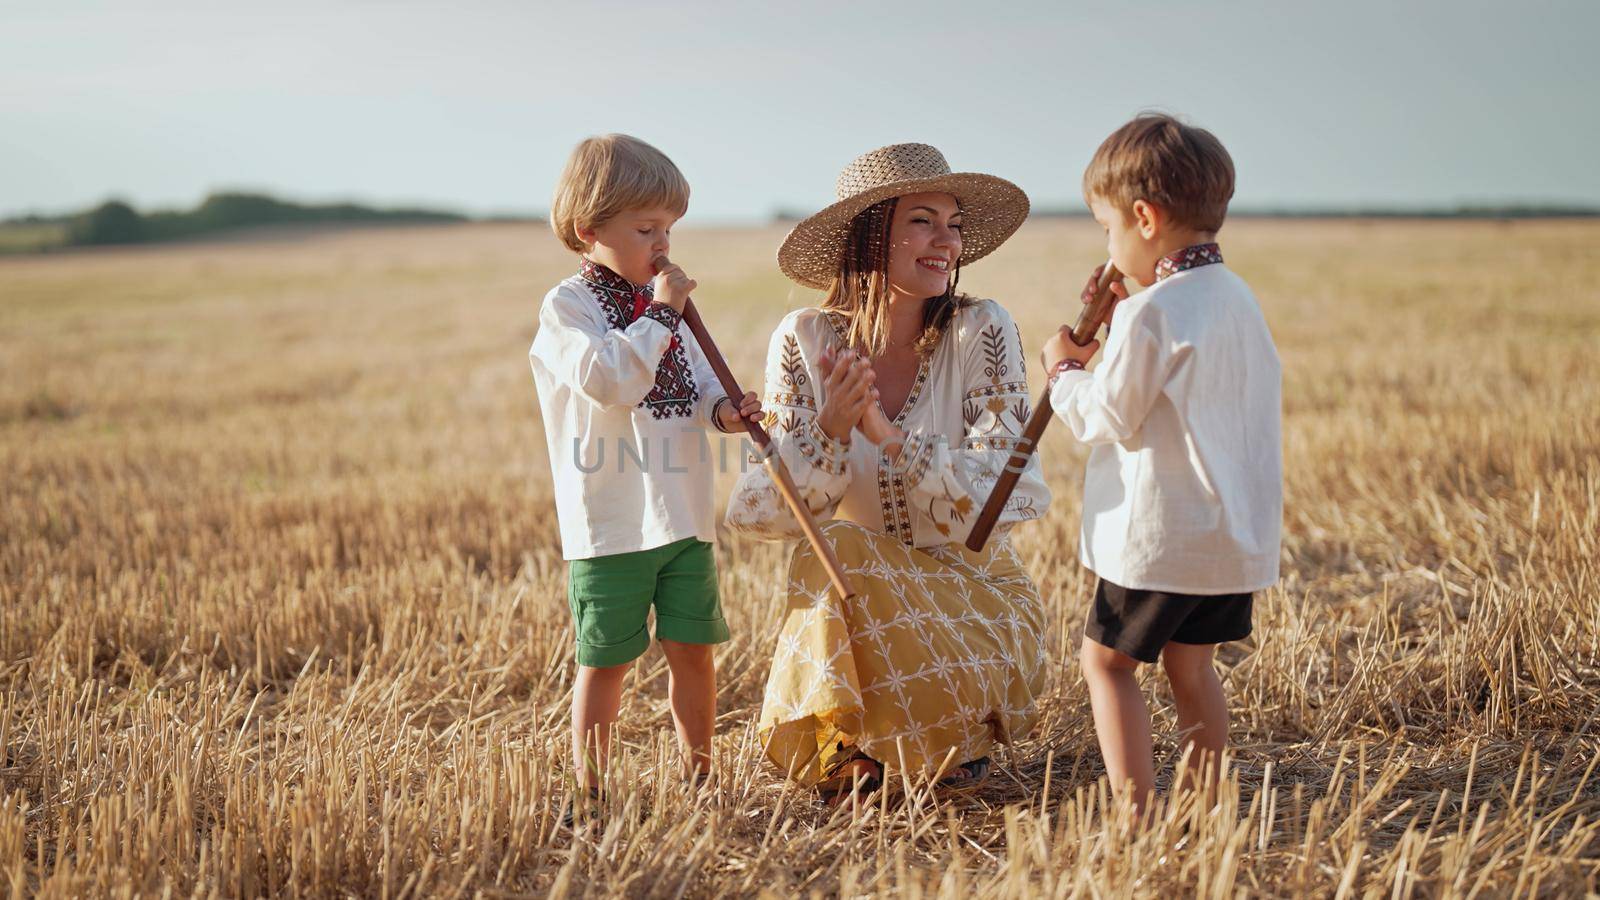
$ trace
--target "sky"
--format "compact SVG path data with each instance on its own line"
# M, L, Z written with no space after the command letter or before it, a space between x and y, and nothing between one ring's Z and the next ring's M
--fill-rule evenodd
M956 170L986 171L1016 181L1039 207L1080 208L1079 175L1103 137L1141 109L1165 110L1213 131L1229 147L1239 174L1233 209L1299 207L1431 207L1510 202L1600 205L1600 1L1410 2L978 2L632 3L610 2L280 2L260 4L0 0L0 216L72 211L114 196L146 208L190 206L215 189L260 190L307 202L351 199L385 205L424 204L479 214L544 211L567 153L583 136L620 130L648 140L673 157L693 186L688 224L766 220L778 208L808 213L832 201L835 175L855 156L888 143L914 140L939 146Z

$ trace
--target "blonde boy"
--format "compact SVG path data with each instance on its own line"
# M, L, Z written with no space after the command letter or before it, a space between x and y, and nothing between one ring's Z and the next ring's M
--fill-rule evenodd
M557 284L544 299L530 358L551 460L563 554L568 563L568 599L576 633L578 669L572 706L572 744L580 783L596 796L607 762L610 729L616 718L629 665L649 647L648 612L655 609L656 633L668 664L670 700L675 726L696 779L708 772L715 710L715 672L711 646L730 637L720 608L712 544L715 535L708 427L730 433L761 412L753 393L731 404L680 316L695 282L676 266L656 267L670 249L670 228L686 211L690 189L676 166L660 151L636 138L615 134L585 139L572 153L555 192L550 222L556 234L579 258L579 272Z
M1080 441L1093 446L1087 466L1080 557L1099 579L1081 651L1099 742L1114 789L1133 789L1132 802L1141 809L1155 787L1150 718L1134 675L1137 665L1161 660L1172 687L1187 762L1175 781L1180 788L1208 786L1219 774L1228 725L1227 702L1212 664L1215 645L1250 635L1252 595L1277 581L1282 511L1280 363L1266 322L1248 285L1224 265L1216 239L1234 189L1232 160L1215 136L1164 115L1145 114L1116 130L1099 148L1082 179L1086 202L1107 233L1111 262L1147 290L1130 298L1120 287L1104 358L1092 374L1084 370L1099 344L1078 348L1063 329L1042 350L1054 410Z

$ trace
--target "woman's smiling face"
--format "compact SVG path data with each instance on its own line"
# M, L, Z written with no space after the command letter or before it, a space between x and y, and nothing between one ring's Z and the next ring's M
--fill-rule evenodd
M891 290L900 295L920 299L940 296L945 293L962 250L961 211L955 197L945 192L912 193L898 199L890 229L887 279Z

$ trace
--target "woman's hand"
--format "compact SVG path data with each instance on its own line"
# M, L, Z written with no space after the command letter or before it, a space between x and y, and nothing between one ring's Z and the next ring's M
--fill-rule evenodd
M875 375L867 361L850 349L835 353L832 348L826 348L819 357L818 364L824 381L822 402L817 417L818 426L833 440L843 443L849 443L851 431L860 423L869 404L875 405L873 383Z
M893 459L897 458L899 451L905 440L905 432L889 421L879 402L877 389L873 389L871 399L862 417L860 427L867 439L876 445Z

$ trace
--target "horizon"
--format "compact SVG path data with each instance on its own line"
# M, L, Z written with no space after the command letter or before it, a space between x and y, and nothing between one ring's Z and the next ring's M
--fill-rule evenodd
M1427 218L1586 218L1600 216L1600 203L1524 203L1511 201L1499 203L1489 202L1448 206L1442 205L1337 207L1331 206L1281 206L1229 207L1229 218ZM48 211L32 209L0 218L0 225L67 222L109 203L124 203L143 216L190 212L212 197L230 195L261 197L294 205L317 208L348 205L385 213L409 212L460 216L464 223L506 221L547 223L548 209L490 211L479 214L452 207L412 207L348 197L306 199L264 191L221 189L209 192L191 205L179 207L140 207L114 195L83 209ZM798 221L809 214L798 210L774 209L768 215L695 221L687 215L681 223L684 228L758 227ZM1087 207L1033 205L1028 218L1091 218Z

